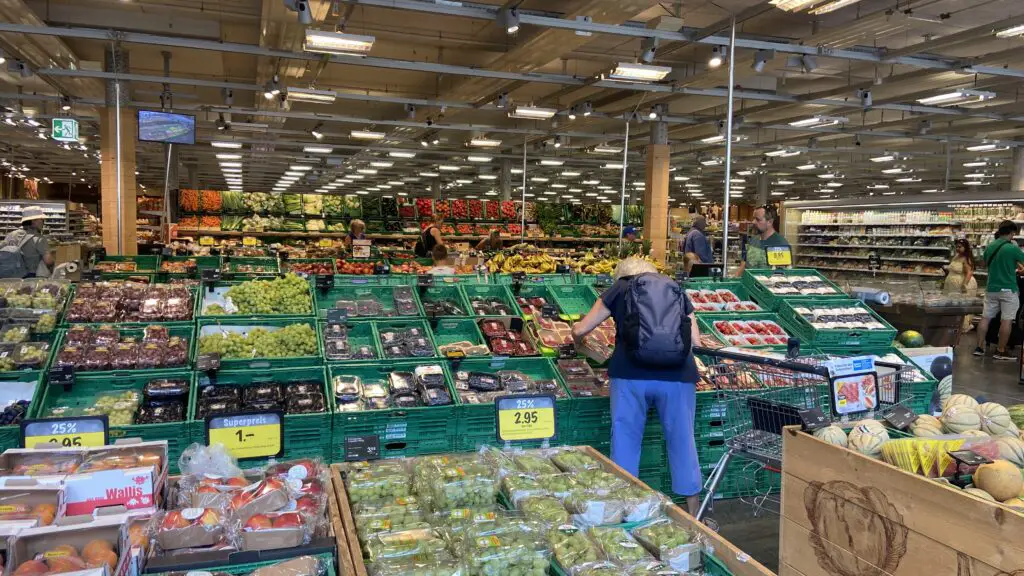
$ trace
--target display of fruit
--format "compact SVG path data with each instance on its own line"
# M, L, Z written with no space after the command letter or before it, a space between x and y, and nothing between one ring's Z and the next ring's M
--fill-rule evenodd
M820 303L812 306L799 305L794 307L794 311L816 329L845 329L868 330L889 330L890 328L876 319L869 309L862 304L826 304Z
M601 557L601 553L596 543L588 537L585 531L571 525L561 525L552 528L547 534L547 541L555 560L564 571L572 572L575 567L585 564L598 561Z
M378 532L399 531L411 529L429 527L427 512L415 496L407 496L385 501L368 501L353 507L353 513L360 538L364 541L369 536Z
M430 487L433 506L440 509L459 508L465 507L474 508L488 505L494 501L498 486L492 470L485 466L473 463L456 466L442 466L437 468Z
M148 285L130 282L80 283L64 319L69 323L108 322L141 322L184 321L193 319L194 293L186 286L178 284L154 284Z
M91 540L83 547L81 552L74 546L67 544L58 545L34 558L23 562L15 569L14 574L21 576L41 576L45 574L55 574L95 568L107 567L111 573L116 569L118 557L113 543L103 540Z
M504 273L523 272L529 274L545 274L554 273L558 262L548 254L537 251L530 252L514 248L497 253L485 263L490 273Z
M550 496L529 496L521 499L517 503L517 507L528 519L542 522L546 524L558 526L569 523L569 514L562 504L557 498Z
M812 275L799 275L777 276L753 274L755 280L765 286L769 292L776 295L795 296L833 295L838 293L835 288L818 276Z
M312 310L312 300L308 282L294 273L289 273L282 277L266 280L259 279L244 282L231 286L224 295L230 299L240 314L248 315L259 314L285 314L294 315L309 314Z
M909 330L903 332L898 336L897 340L903 347L910 348L915 348L925 346L925 341L922 335L915 331Z
M548 458L538 455L525 453L514 456L514 461L517 468L522 472L528 474L558 474L561 472Z
M349 493L349 497L354 503L378 501L394 501L398 498L407 497L411 495L412 478L408 471L402 467L382 466L376 466L369 469L350 473L346 478L346 485Z
M565 449L560 451L550 459L562 470L568 473L577 473L588 470L596 470L601 468L600 462L590 456L573 449Z
M996 502L995 498L987 492L981 489L973 487L968 487L963 489L963 492L979 498L993 502Z
M429 274L431 267L414 261L410 261L391 266L391 274L407 274L416 275Z
M636 539L657 555L660 560L667 561L673 556L672 552L681 546L688 544L691 540L691 534L668 518L661 518L644 524L633 529L632 534Z
M484 211L483 205L483 201L474 199L470 199L468 202L468 214L470 219L482 219Z
M200 336L198 350L199 354L218 353L224 359L253 358L278 358L316 356L319 352L316 332L308 323L289 324L277 330L259 327L246 328L245 333L220 331Z
M973 480L976 487L986 492L1000 502L1019 496L1024 485L1020 469L1013 464L1005 460L997 460L989 464L981 464L974 473Z
M773 321L769 320L717 320L711 323L716 333L720 334L722 338L730 344L736 346L781 346L787 343L789 335L783 328Z
M607 559L622 565L632 565L639 562L655 560L653 556L642 546L624 529L620 527L590 527L588 531L590 536L599 546Z
M889 440L889 434L885 427L879 421L866 419L856 423L848 435L848 444L849 448L869 456L876 457L880 454L882 445L885 441Z
M943 410L940 420L947 431L954 433L961 433L969 431L980 430L982 423L979 409L968 404L947 404L947 407Z
M550 563L549 556L541 534L537 527L515 519L505 522L499 517L499 522L470 529L465 536L464 558L467 569L467 576L485 576L497 574L513 574L525 576L544 576Z
M834 424L814 431L813 436L827 443L843 447L847 447L848 441L846 432L840 427Z
M909 430L915 437L932 437L944 434L941 421L936 417L926 414L921 414L909 425Z
M987 402L979 405L978 411L981 418L981 430L992 436L1005 436L1017 438L1020 432L1018 428L1013 422L1010 416L1008 409L1000 404L992 402Z

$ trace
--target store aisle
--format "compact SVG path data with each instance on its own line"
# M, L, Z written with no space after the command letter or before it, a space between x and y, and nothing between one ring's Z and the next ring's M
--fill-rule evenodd
M997 361L988 356L980 358L972 355L975 344L975 334L971 333L962 338L962 344L955 349L953 393L965 393L975 397L982 396L986 399L1006 405L1024 403L1024 386L1019 385L1019 366L1014 362Z

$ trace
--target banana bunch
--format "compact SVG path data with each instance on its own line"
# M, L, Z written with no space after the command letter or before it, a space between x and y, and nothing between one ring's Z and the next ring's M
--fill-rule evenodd
M588 253L582 257L577 259L567 259L567 263L576 271L583 274L611 274L619 260L610 258L599 258L592 253Z
M537 274L554 273L556 268L556 260L544 253L522 254L509 254L502 252L489 259L486 263L489 273L505 273L522 272L530 274Z

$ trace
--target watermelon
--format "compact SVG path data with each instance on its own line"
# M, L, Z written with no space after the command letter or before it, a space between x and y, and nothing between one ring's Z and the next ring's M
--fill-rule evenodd
M925 343L923 336L919 333L911 329L900 334L898 338L899 343L904 347L911 348L923 347Z
M1024 404L1016 404L1008 408L1009 415L1014 424L1019 428L1024 429Z

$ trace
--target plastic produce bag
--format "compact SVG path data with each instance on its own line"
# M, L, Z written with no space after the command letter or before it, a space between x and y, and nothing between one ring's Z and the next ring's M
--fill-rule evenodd
M461 562L454 559L449 558L430 561L419 561L414 559L407 561L387 561L370 564L367 568L369 576L407 576L411 575L422 576L464 576Z
M439 557L443 558L447 556L446 544L441 534L433 529L415 529L395 532L382 532L369 537L365 545L366 552L371 562L384 561L406 558L413 559L417 562L429 562Z
M622 500L616 497L607 495L600 495L586 490L576 489L564 501L566 508L572 515L572 522L578 526L591 526L622 523L626 512L626 505Z
M656 559L622 527L597 526L588 529L589 534L598 544L606 558L621 565L629 566L641 562Z
M525 453L514 456L515 464L519 471L528 474L557 474L561 472L548 458L538 453Z
M355 505L352 510L360 540L364 543L372 535L383 532L401 531L420 528L429 527L427 512L418 499L414 496L410 496L381 501L368 501Z
M569 448L559 451L551 457L552 462L565 472L569 472L576 473L585 470L601 469L602 465L598 460L577 450Z
M209 447L198 443L194 443L185 449L179 460L179 465L182 475L225 477L229 478L242 476L242 471L237 465L235 459L222 444L215 444Z
M213 508L186 508L181 510L171 510L162 513L156 524L155 540L161 550L166 550L210 546L215 545L225 537L225 515L223 511Z
M636 486L630 486L624 489L615 491L611 495L620 499L626 507L624 521L628 523L643 522L661 516L664 501L664 497L656 492Z
M683 576L690 573L681 572L660 561L648 561L631 566L626 574L629 576Z
M507 522L499 522L494 526L484 526L479 529L468 531L465 535L463 551L463 559L469 576L495 576L502 575L545 576L550 560L543 536L538 526L519 520L511 520Z
M493 509L482 509L458 508L434 513L430 522L435 526L444 529L452 549L460 549L463 544L464 535L469 532L483 529L488 526L494 526L510 513Z
M659 559L673 568L684 572L698 568L701 566L700 543L695 540L691 533L668 518L659 518L633 528L631 532L633 536Z
M492 470L487 466L477 463L465 463L460 465L438 467L436 476L430 484L432 504L434 508L439 510L464 507L474 508L488 505L494 501L498 486Z
M620 477L603 470L589 469L577 471L574 477L577 483L582 487L596 492L600 494L607 494L613 491L623 489L628 487L629 483Z
M531 496L520 499L517 503L517 507L528 519L550 525L561 525L566 524L570 521L570 516L568 512L559 500L550 496Z
M387 463L387 465L375 465L364 470L355 471L348 474L346 478L349 499L354 503L377 500L386 500L409 496L412 492L412 479L407 468L401 463Z
M597 544L587 536L585 531L577 527L569 525L562 525L549 530L547 534L547 541L550 549L555 559L564 571L572 573L584 565L593 563L602 559L601 553Z
M228 534L241 550L264 550L296 547L309 543L316 528L316 520L313 516L294 511L281 511L253 515L243 522L235 521Z

